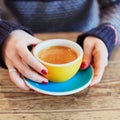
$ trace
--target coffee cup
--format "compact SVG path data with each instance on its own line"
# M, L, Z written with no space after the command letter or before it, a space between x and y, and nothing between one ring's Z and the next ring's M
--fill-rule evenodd
M83 51L81 47L76 43L70 40L64 39L48 39L50 40L43 41L43 42L36 45L33 50L33 54L37 60L41 63L48 69L48 74L44 76L47 78L48 78L49 81L56 82L64 82L68 80L74 76L80 68L81 63L82 61L83 55Z

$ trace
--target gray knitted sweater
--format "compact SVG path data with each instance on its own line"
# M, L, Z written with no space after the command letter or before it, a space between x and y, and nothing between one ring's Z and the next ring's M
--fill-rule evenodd
M120 33L120 7L119 0L5 0L8 7L16 17L20 23L21 24L32 29L35 32L52 32L79 31L85 32L99 25L99 24L107 22L108 23L112 23Z
M6 5L17 19L19 22L21 26L5 22L2 19L0 22L0 44L1 46L3 42L7 36L12 30L17 29L23 29L29 32L30 31L23 27L22 26L24 26L28 28L29 28L34 32L60 32L79 31L84 33L86 34L84 34L78 38L78 42L81 46L82 45L83 39L88 35L92 35L98 37L105 42L106 45L108 49L109 55L115 46L115 43L118 37L118 45L120 42L120 12L120 0L4 0ZM109 25L104 24L104 23L108 23ZM111 24L114 27L110 27ZM99 25L103 25L99 27L98 28Z

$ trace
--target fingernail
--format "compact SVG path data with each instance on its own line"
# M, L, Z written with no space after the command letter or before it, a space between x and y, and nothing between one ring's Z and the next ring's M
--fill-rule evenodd
M90 87L94 87L94 85L90 85Z
M30 89L29 90L29 91L34 92L36 90Z
M48 84L48 82L46 81L42 81L43 84Z
M90 84L90 87L92 87L96 86L96 84Z
M44 68L42 71L41 69L41 73L45 75L48 73Z
M81 67L83 70L86 66L86 63L84 62L82 62Z

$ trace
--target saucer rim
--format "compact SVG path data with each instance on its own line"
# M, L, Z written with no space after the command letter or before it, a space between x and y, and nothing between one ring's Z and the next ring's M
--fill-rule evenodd
M60 96L70 95L81 91L88 87L90 84L92 80L94 72L93 71L93 67L91 66L90 65L92 72L91 76L89 80L86 84L79 88L65 92L54 92L50 91L52 92L44 90L39 88L39 89L33 86L26 80L28 78L24 78L25 83L31 88L40 93L46 94L47 95Z

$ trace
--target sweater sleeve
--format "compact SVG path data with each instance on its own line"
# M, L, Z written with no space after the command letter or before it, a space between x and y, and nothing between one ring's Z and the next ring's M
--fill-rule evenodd
M108 50L108 54L109 56L107 57L110 57L111 53L116 45L116 35L115 31L111 26L110 24L106 23L105 24L101 24L101 25L95 28L94 28L91 30L87 32L82 34L83 35L78 36L77 41L77 43L83 47L83 43L84 39L88 36L93 36L98 38L102 40L105 44Z
M105 44L108 50L109 57L108 55L109 59L110 57L110 56L114 48L118 45L120 45L120 21L119 23L120 19L120 13L119 15L120 9L120 1L118 0L98 0L100 5L100 25L98 27L94 28L89 31L85 33L84 33L78 37L77 42L82 46L83 46L83 42L85 38L85 37L90 36L94 36L100 38Z
M1 50L3 44L6 39L13 30L15 30L20 29L25 31L32 35L33 35L32 31L29 29L23 26L15 24L15 23L10 22L1 20L0 23L0 66L5 67L5 65L2 59Z
M100 6L100 22L101 24L108 23L112 24L113 28L115 28L117 34L118 40L117 45L120 45L120 0L105 0L107 1L103 0L99 0Z

